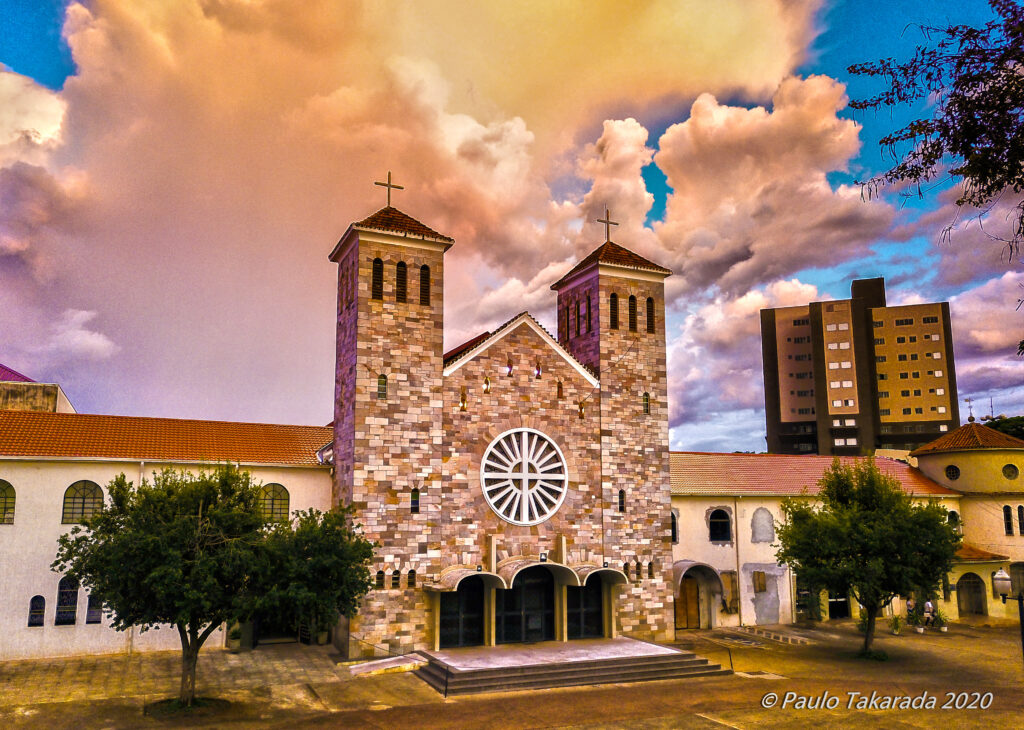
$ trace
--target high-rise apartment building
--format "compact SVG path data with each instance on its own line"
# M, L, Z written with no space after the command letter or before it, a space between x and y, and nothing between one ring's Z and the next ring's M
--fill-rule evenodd
M948 302L887 307L883 278L854 280L849 300L811 302L807 305L760 310L768 453L862 454L879 449L913 449L960 425Z

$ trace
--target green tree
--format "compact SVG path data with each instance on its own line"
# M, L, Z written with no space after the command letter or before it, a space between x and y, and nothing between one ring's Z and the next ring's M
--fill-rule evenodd
M989 420L983 424L988 427L1019 439L1024 440L1024 416L1015 416L1007 418L1001 417Z
M194 474L166 469L136 487L121 474L108 485L109 502L98 513L59 538L53 569L75 577L102 600L116 630L138 627L143 631L165 623L176 627L181 641L182 657L179 703L190 707L195 699L196 664L201 646L219 626L249 619L270 592L283 612L291 600L298 601L298 589L280 590L279 584L291 585L298 576L307 581L301 589L308 595L298 607L317 606L325 618L324 604L332 600L337 610L350 613L369 586L368 562L373 548L348 525L349 512L303 513L295 523L267 524L259 508L260 489L247 473L226 464L209 473ZM302 571L294 566L304 556L289 554L307 542L340 553L316 557L322 572ZM288 538L291 531L304 536L301 540Z
M980 28L962 24L921 28L927 43L918 46L910 59L901 63L892 58L849 66L850 74L882 78L887 88L873 97L850 101L853 109L876 110L926 102L929 116L916 119L879 140L895 162L894 167L863 183L870 196L884 186L910 183L920 197L923 193L922 184L947 175L963 184L957 205L977 208L982 219L1002 196L1024 192L1024 7L1019 0L988 0L997 17ZM1024 234L1024 199L1016 203L1011 234L1001 240L1007 244L1011 258L1019 253Z
M918 504L902 490L897 480L882 473L871 458L846 466L836 459L819 482L818 504L808 500L786 499L782 506L784 520L778 529L777 560L790 566L805 583L841 593L851 593L867 617L862 655L870 655L877 615L897 595L908 595L913 591L936 586L951 567L961 537L947 521L947 511L936 502Z

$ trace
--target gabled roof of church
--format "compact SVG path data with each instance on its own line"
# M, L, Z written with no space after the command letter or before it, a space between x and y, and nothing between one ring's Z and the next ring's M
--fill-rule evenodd
M595 387L599 385L599 378L557 342L553 336L528 312L524 311L509 320L490 333L484 333L475 337L452 350L444 357L443 374L447 376L511 332L521 324L526 324L545 340L549 346Z
M34 383L35 381L0 363L0 381L7 382L21 382Z
M403 212L391 206L386 206L368 217L353 224L354 228L368 229L415 236L432 239L449 243L454 243L454 239L444 235L434 230Z
M1024 441L1009 435L975 422L971 422L912 451L911 456L918 456L944 452L969 450L992 449L1024 449Z
M270 464L304 466L318 466L316 452L333 438L333 429L322 427L63 413L16 411L0 411L0 457L84 458L211 463L227 461L249 464Z
M671 494L681 496L719 495L724 496L801 496L805 489L808 496L818 494L818 482L833 462L833 456L729 453L670 452ZM934 482L917 469L904 462L886 458L876 458L875 462L881 472L896 478L905 492L917 496L929 497L960 496L957 492ZM861 461L866 457L840 457L841 464L851 464Z
M654 263L612 241L606 241L582 260L567 273L551 286L551 290L556 290L565 282L578 273L595 264L606 264L614 266L669 275L673 274L671 270Z

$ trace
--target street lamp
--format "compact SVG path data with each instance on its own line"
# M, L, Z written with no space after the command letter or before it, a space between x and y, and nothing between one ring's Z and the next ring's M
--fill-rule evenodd
M1007 594L1010 594L1012 590L1012 583L1010 575L1004 569L1000 568L994 575L992 579L995 592L1000 595L1004 604L1006 603ZM1024 652L1024 590L1020 590L1016 597L1018 604L1022 645L1022 652Z

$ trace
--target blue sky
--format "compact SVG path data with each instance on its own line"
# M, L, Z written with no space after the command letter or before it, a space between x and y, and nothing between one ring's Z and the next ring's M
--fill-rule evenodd
M0 216L0 265L10 278L0 323L12 335L0 361L39 379L60 380L83 411L305 423L329 420L333 377L332 274L322 255L346 224L379 205L372 182L390 167L407 187L396 204L459 240L449 257L446 346L528 308L551 325L550 280L600 239L595 212L611 206L620 242L671 266L669 325L673 447L712 450L763 449L759 347L752 326L758 307L794 303L793 296L846 297L853 277L886 276L890 302L951 299L962 397L997 400L996 410L1024 411L1023 371L1005 344L1023 335L1013 295L1022 279L1020 261L1007 264L969 228L950 247L936 244L946 210L941 187L918 199L852 204L849 185L886 167L876 141L911 113L855 114L835 103L836 82L855 98L878 90L874 82L846 74L848 64L890 56L906 58L923 38L915 24L982 23L992 15L985 2L972 2L828 3L816 12L776 0L652 4L635 13L616 3L466 6L443 1L362 7L317 0L296 14L280 4L106 0L70 8L74 58L60 32L68 9L60 2L8 0L0 43L0 92L17 115L0 118L0 196L11 202ZM743 146L757 181L729 178L735 146ZM213 344L199 353L173 346L190 332ZM142 273L145 287L119 288ZM18 135L23 128L36 129L29 144Z

